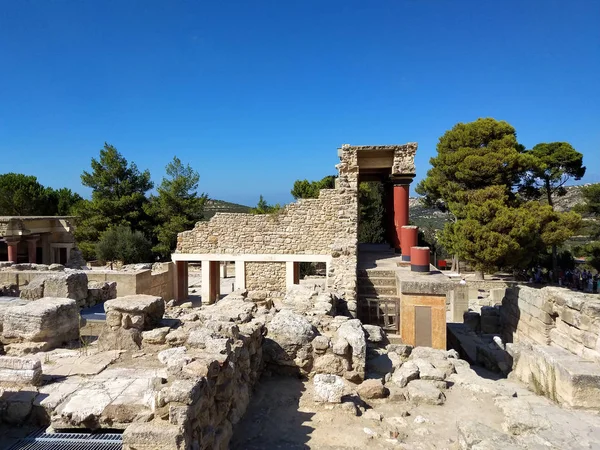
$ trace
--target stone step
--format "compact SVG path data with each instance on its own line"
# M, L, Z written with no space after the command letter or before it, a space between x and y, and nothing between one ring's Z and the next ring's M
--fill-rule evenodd
M395 278L395 270L375 269L357 269L357 277L379 277L377 278L386 277Z
M358 285L358 291L359 295L378 295L376 296L383 295L397 295L397 286L362 286Z
M395 278L389 277L358 277L357 282L359 287L364 286L396 286L396 282Z

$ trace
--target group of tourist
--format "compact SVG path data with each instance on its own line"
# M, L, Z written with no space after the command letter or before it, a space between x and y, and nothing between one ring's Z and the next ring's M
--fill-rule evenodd
M558 285L586 292L596 293L600 292L600 276L598 273L594 274L587 269L581 270L577 268L564 270L560 269L556 278L552 270L545 272L538 266L537 268L526 272L526 278L530 283L543 284L550 284L558 282Z
M600 279L598 273L593 274L588 270L583 270L575 269L573 270L560 271L558 279L559 285L587 292L597 293L599 290L599 285Z

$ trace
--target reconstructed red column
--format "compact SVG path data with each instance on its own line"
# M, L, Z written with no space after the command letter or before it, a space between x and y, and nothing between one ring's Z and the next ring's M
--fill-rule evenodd
M18 251L17 247L19 241L6 241L8 250L8 261L13 261L11 262L17 263L17 259Z
M411 255L411 271L417 272L421 272L425 273L430 271L430 251L429 247L417 247L415 246L410 249Z
M180 301L184 300L188 298L188 263L184 261L176 261L176 271L175 290L174 294L175 300Z
M401 228L401 239L402 261L411 261L411 248L418 246L418 227L406 225Z
M36 263L36 258L37 248L36 244L38 240L37 238L29 238L27 239L28 245L28 262L31 263Z
M394 223L396 232L395 241L395 248L401 248L401 227L409 224L409 184L395 184L393 190L394 219Z

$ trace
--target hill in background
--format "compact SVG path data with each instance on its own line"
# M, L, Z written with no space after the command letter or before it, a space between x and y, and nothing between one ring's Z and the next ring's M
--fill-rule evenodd
M243 205L224 201L220 200L214 200L210 199L212 200L207 200L204 206L204 220L208 220L214 216L217 212L232 213L249 213L252 208L248 206Z

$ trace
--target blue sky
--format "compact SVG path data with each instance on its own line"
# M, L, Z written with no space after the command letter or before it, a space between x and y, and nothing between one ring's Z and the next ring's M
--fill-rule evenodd
M516 128L519 140L529 148L539 142L567 141L584 154L588 182L600 182L600 0L514 0L502 1L398 0L390 1L284 0L262 1L54 1L0 0L0 173L11 171L35 175L45 185L70 188L87 196L90 192L80 184L80 175L106 141L160 182L166 164L176 155L200 172L200 189L214 198L255 205L261 193L271 203L292 201L289 191L296 178L317 179L334 172L340 144L388 144L418 141L417 180L424 176L439 137L456 123L487 117L506 120Z

